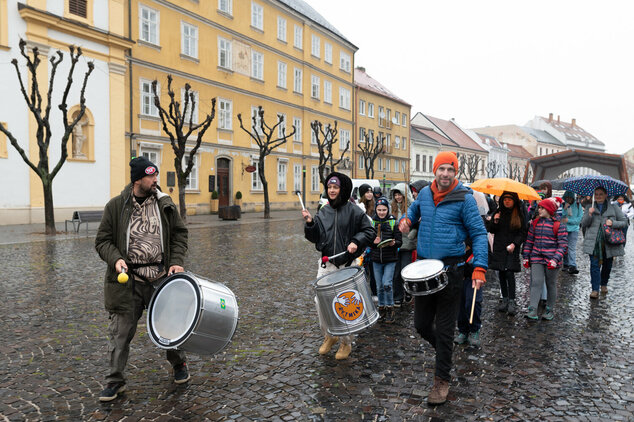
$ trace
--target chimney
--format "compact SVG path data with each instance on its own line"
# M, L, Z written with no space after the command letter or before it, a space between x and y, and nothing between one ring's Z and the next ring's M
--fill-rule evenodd
M549 123L553 121L553 113L549 113L548 123L549 121Z
M576 120L574 117L571 122L571 126L574 128L576 125Z
M558 115L557 118L557 123L560 123L560 115Z
M361 71L365 73L366 71L365 67L359 66L356 67L356 68Z

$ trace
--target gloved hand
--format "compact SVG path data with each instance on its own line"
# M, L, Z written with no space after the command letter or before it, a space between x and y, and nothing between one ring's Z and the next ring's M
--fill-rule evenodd
M547 264L547 268L549 269L553 269L557 268L557 262L554 260L549 260Z
M525 268L529 268L530 266L530 260L528 259L524 259L523 261L523 265Z
M472 286L474 289L478 289L486 282L485 273L486 275L486 270L480 267L476 267L473 271L472 276Z

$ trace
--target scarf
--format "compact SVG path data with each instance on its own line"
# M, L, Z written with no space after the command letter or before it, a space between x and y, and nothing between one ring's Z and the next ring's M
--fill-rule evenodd
M450 192L456 187L458 183L458 179L454 179L453 183L452 184L448 189L444 191L439 191L437 183L435 179L430 186L433 195L434 203L436 206L444 199L446 195Z

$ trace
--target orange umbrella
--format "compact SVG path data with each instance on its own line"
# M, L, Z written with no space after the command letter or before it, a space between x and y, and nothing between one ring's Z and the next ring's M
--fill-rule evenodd
M500 196L506 191L516 193L520 199L529 200L540 200L541 198L537 192L530 186L508 178L489 178L476 181L470 185L471 189L484 193Z

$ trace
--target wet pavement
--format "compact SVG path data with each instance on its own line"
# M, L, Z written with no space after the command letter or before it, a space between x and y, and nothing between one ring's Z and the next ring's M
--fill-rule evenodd
M301 221L284 217L271 222L256 218L228 224L205 224L202 218L191 222L187 269L203 277L223 282L237 295L241 320L231 345L215 357L188 355L192 381L179 387L173 383L168 362L148 337L144 317L132 345L127 373L129 390L110 404L98 402L107 368L107 314L103 308L103 277L105 266L94 250L94 232L36 241L0 242L0 260L4 268L0 276L1 306L0 330L4 338L0 345L0 421L40 420L241 420L389 421L520 420L577 421L634 420L634 282L634 247L627 245L627 258L615 261L607 296L591 302L587 256L579 255L579 276L561 275L554 321L528 322L521 313L513 317L497 312L498 289L496 279L488 275L483 313L482 346L478 349L456 345L449 402L436 408L426 406L426 397L433 379L434 354L429 345L414 334L411 305L399 309L395 325L376 325L357 335L350 359L336 362L334 352L322 357L316 352L321 342L310 284L316 275L318 254L303 237ZM527 302L527 273L518 278L518 301L524 310Z

